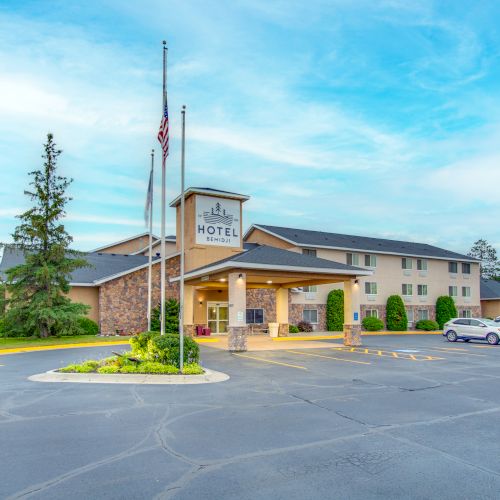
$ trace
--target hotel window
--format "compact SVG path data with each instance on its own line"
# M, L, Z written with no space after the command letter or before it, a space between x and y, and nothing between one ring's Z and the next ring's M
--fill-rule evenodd
M470 263L462 263L462 273L465 274L471 274L471 267Z
M452 297L457 297L458 295L458 291L457 286L449 286L449 296Z
M356 266L359 265L359 256L358 254L350 253L346 253L346 261L347 265L352 265Z
M406 310L407 316L407 321L408 327L409 327L413 326L414 318L414 310L411 308L410 308Z
M368 295L376 295L377 293L377 283L375 282L365 282L365 293Z
M378 318L378 310L376 309L367 309L365 313L365 317L371 317Z
M462 297L471 297L471 287L465 286L463 286L462 289Z
M470 318L472 317L470 309L465 309L461 311L460 317L465 318Z
M428 320L429 318L429 311L426 309L419 309L418 312L418 320Z
M407 270L411 270L413 261L411 258L402 258L402 269Z
M413 293L412 288L412 284L402 284L402 295L405 296L411 296Z
M375 255L367 254L366 254L364 259L365 263L364 265L368 267L376 267L376 260L377 260Z
M317 252L316 249L310 249L304 248L302 251L303 254L315 257L317 256Z
M316 293L317 291L317 286L315 285L311 285L313 286L304 286L302 287L302 291L306 293Z
M304 309L303 312L303 321L313 324L317 324L318 322L318 313L317 309Z
M246 323L249 324L260 324L264 323L264 311L262 308L258 308L252 309L246 309Z
M448 262L448 266L449 272L450 273L456 274L458 271L458 263L456 262Z
M427 285L418 285L417 290L418 295L421 296L427 296L428 294L428 289Z
M428 261L425 259L417 259L417 270L420 271L427 271L428 267Z

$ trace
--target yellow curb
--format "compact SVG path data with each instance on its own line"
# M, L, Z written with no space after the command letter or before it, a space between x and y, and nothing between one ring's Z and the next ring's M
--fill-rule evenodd
M211 338L213 339L204 339L194 338L195 342L200 343L215 343L219 342L219 339Z
M401 335L440 335L443 333L440 331L381 331L377 332L361 332L361 337L366 336ZM328 335L320 336L322 335L312 336L299 336L281 337L271 338L272 341L276 341L280 342L285 341L293 341L295 340L300 341L338 339L343 339L345 335L341 334L337 334L335 335Z
M362 332L361 335L363 336L367 336L390 335L442 335L442 331L381 331L377 332Z
M129 344L129 340L125 341L118 341L98 342L80 343L70 344L52 345L42 346L28 347L16 348L0 349L0 355L4 355L20 353L29 352L50 350L78 348L99 346L116 345L125 345Z

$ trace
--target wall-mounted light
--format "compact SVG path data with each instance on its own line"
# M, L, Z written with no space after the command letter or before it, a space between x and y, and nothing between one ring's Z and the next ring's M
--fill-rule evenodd
M268 284L272 284L273 283L272 280L269 280L265 282Z
M359 280L357 279L355 279L354 282L356 285L359 284Z
M238 277L240 278L238 279L242 279L243 278L243 274L241 272Z
M220 282L224 282L227 280L224 278L219 279Z
M199 305L202 305L203 303L203 302L201 299L199 302Z

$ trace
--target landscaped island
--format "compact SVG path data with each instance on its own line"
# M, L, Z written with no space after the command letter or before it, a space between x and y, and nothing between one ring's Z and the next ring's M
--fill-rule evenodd
M180 339L178 334L172 334L162 335L158 332L144 332L130 339L131 351L98 360L88 360L80 364L71 364L57 371L64 373L135 374L152 374L173 375L180 374L179 364L180 360ZM205 372L199 364L199 345L189 337L184 337L183 350L184 365L182 375L199 375Z

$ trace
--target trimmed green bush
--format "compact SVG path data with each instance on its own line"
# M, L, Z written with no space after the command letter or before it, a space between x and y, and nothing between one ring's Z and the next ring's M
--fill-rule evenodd
M132 365L125 365L119 368L120 373L139 373L137 365Z
M328 295L326 307L326 315L327 331L343 331L344 317L344 291L339 289L330 291Z
M299 329L296 325L290 324L289 325L289 333L299 333Z
M442 329L447 321L458 316L456 307L453 298L448 296L439 296L436 302L436 322L438 323L439 329Z
M313 330L312 324L306 321L302 321L297 324L297 327L299 331L300 332L312 332Z
M382 321L378 318L374 317L365 317L362 321L362 326L368 331L379 331L383 329L384 325Z
M80 364L71 364L58 370L61 372L66 373L88 373L96 371L99 366L99 362L94 360L90 360Z
M3 318L0 318L0 337L8 336L6 335L5 320Z
M114 374L119 372L119 367L115 365L104 365L106 366L102 366L97 369L97 373L104 374Z
M179 366L180 352L180 340L179 335L159 335L151 337L148 341L147 361L154 361L169 365ZM191 337L184 337L184 343L183 356L185 364L191 363L199 361L199 346Z
M393 295L388 298L386 308L386 323L388 331L406 331L407 329L408 323L405 305L402 299L399 295Z
M179 332L179 316L180 306L179 302L175 299L170 299L165 301L165 333L169 334L170 333L175 334ZM151 329L154 331L160 331L161 327L160 314L160 304L152 310L151 323Z
M148 343L151 338L155 336L160 335L160 331L146 331L148 332L143 332L133 337L129 340L132 350L132 354L144 359L147 357L148 347Z
M415 326L417 330L434 331L439 329L439 326L437 322L432 320L418 320Z
M96 335L99 333L99 329L98 324L94 321L87 317L81 316L83 317L78 318L77 322L78 326L81 331L80 334L85 335Z
M171 364L165 364L158 362L148 361L138 365L137 369L137 373L154 374L179 374L179 368Z
M203 368L198 364L196 363L191 363L183 366L183 374L190 375L194 375L203 374L204 372Z

